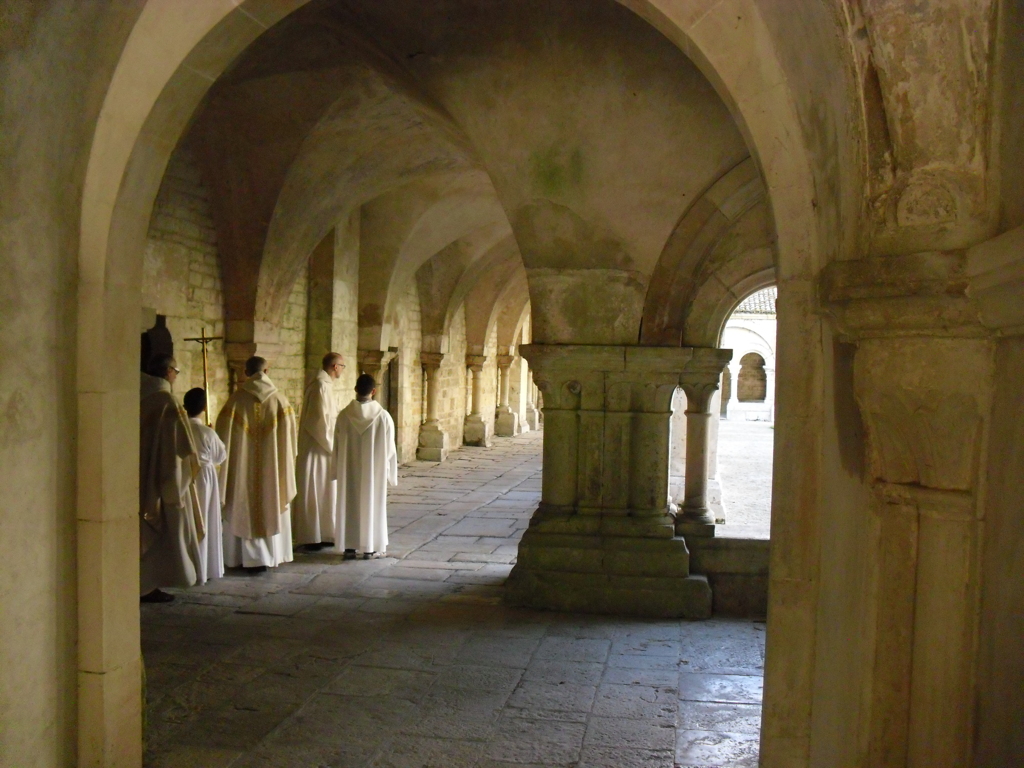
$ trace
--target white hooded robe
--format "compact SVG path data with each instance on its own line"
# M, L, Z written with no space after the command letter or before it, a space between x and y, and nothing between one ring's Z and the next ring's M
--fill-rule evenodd
M200 418L190 419L194 442L198 455L200 469L196 479L196 488L199 499L199 504L206 526L206 535L200 546L200 560L197 578L198 584L202 584L211 579L224 577L222 509L217 467L225 462L227 457L224 443L213 429L203 424Z
M395 427L391 416L378 402L371 400L364 402L354 400L338 415L334 441L334 456L337 474L337 500L335 516L335 549L353 549L364 553L385 551L388 543L386 508L387 485L397 486L397 453L395 443Z
M305 391L299 427L297 470L297 495L291 507L294 544L314 544L334 540L334 515L336 480L332 473L331 462L338 409L331 377L321 369Z

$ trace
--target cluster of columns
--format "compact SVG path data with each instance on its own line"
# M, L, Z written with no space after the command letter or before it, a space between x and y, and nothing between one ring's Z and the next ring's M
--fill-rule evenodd
M711 535L715 527L707 503L708 426L711 400L731 351L707 348L551 345L523 345L519 352L529 361L544 401L545 429L542 500L521 543L518 561L509 582L510 597L521 604L551 609L699 618L711 615L711 592L705 577L689 574L689 552L682 534ZM673 394L680 386L687 394L687 485L682 511L670 501L668 475Z
M464 424L464 445L490 446L494 435L511 437L522 431L519 413L510 406L510 371L517 357L511 353L497 356L499 375L498 399L492 431L491 422L483 416L483 370L487 360L485 355L466 354L467 377L471 392L471 400ZM444 461L451 449L449 438L438 418L440 390L438 379L439 370L444 357L443 353L423 352L421 356L426 390L426 415L420 430L417 458L430 461ZM540 423L530 383L527 389L526 413L533 414L533 429Z

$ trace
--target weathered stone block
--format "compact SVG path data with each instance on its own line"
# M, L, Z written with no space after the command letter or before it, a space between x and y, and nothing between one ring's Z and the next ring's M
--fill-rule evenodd
M417 450L417 458L426 461L445 461L450 450L447 432L436 422L428 423L420 427L419 444Z
M705 618L711 613L711 592L706 578L689 576L689 551L681 538L656 538L641 536L606 536L551 530L534 524L526 533L520 546L518 562L508 581L508 599L516 604L549 609L662 617Z
M506 599L513 604L554 610L663 618L678 618L703 619L711 616L711 591L706 578L697 575L678 579L652 580L648 589L637 589L634 583L613 577L551 572L514 570L507 584Z
M499 407L495 420L495 434L499 436L508 437L514 436L520 432L519 418L519 414L512 412L507 406L503 408Z
M491 425L486 422L479 414L472 414L465 417L464 432L464 444L472 446L490 447L492 444Z

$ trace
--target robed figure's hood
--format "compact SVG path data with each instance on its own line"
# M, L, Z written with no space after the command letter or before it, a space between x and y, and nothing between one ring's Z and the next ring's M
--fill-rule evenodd
M258 373L248 379L240 388L256 397L259 402L263 403L271 396L277 392L277 388L266 373Z
M296 439L297 434L294 413L288 401L264 372L251 377L230 396L217 417L216 430L225 446L227 459L219 468L219 478L224 514L232 535L245 539L267 538L281 532L281 515L288 513L288 507L296 493L295 469Z
M141 374L140 387L140 397L144 398L152 394L159 392L164 392L171 393L171 385L166 379L148 374L144 372Z
M341 414L350 420L358 433L362 435L384 412L383 408L376 400L371 400L364 402L353 400L345 409Z

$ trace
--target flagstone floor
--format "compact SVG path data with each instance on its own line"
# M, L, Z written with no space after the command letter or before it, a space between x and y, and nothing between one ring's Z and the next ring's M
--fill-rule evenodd
M400 487L389 496L391 543L387 559L345 562L326 554L297 556L296 562L254 578L236 573L180 594L174 604L142 606L142 635L148 687L146 765L152 768L463 768L757 766L765 625L756 622L715 619L703 622L637 620L514 609L501 604L502 584L515 560L516 546L540 495L541 434L532 434L497 441L493 449L462 448L441 465L419 462L400 468Z

